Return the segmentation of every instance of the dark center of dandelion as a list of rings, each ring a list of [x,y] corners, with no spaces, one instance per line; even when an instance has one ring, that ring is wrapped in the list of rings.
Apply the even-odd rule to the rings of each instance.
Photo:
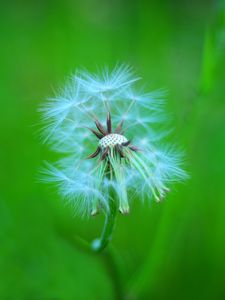
[[[107,116],[106,125],[106,129],[96,118],[95,122],[96,128],[97,126],[98,131],[90,128],[88,128],[99,140],[99,145],[95,152],[88,156],[87,158],[93,158],[100,154],[100,160],[104,160],[108,155],[110,152],[110,148],[113,148],[118,153],[121,158],[125,157],[123,150],[124,147],[128,147],[131,151],[136,151],[140,150],[136,147],[131,145],[131,141],[128,140],[122,133],[123,120],[119,123],[114,132],[112,132],[112,126],[110,113],[108,113]]]

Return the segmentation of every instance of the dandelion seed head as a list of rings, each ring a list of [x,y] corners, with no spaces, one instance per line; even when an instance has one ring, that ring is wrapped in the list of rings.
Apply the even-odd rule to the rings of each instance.
[[[128,142],[127,138],[125,136],[118,134],[112,133],[114,134],[109,134],[105,136],[101,139],[100,138],[99,144],[101,148],[112,147],[116,146],[117,145],[122,145],[124,143]]]
[[[119,212],[124,213],[129,213],[130,200],[135,197],[141,199],[154,199],[158,202],[165,198],[173,182],[187,180],[187,173],[182,169],[183,155],[173,146],[167,146],[162,140],[171,132],[164,126],[168,119],[164,111],[164,102],[165,94],[162,90],[147,92],[143,89],[138,89],[136,82],[141,79],[135,75],[131,68],[125,65],[116,66],[112,71],[106,68],[95,74],[82,70],[75,73],[70,79],[66,86],[60,90],[56,96],[49,99],[40,109],[44,121],[43,139],[53,150],[62,154],[62,158],[53,164],[46,163],[42,173],[42,180],[56,185],[62,197],[71,204],[76,212],[81,215],[93,215],[100,211],[107,211],[112,188],[115,194]]]

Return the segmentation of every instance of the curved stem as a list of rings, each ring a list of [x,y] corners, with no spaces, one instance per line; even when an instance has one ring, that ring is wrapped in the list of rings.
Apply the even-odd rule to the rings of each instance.
[[[88,242],[81,238],[72,234],[71,231],[66,228],[60,224],[57,228],[58,233],[72,245],[88,254],[92,255],[96,254],[102,261],[108,274],[111,279],[114,289],[115,299],[122,300],[124,295],[120,265],[116,254],[111,247],[110,247],[103,251],[106,247],[111,239],[115,223],[115,219],[117,208],[115,202],[111,201],[108,213],[107,213],[105,222],[101,237],[93,242],[91,245]],[[102,252],[103,252],[99,257],[97,253]]]
[[[115,298],[116,300],[120,300],[124,299],[124,295],[122,278],[118,260],[116,255],[111,247],[109,247],[101,254],[105,268],[111,279],[114,289]]]
[[[93,241],[92,244],[92,250],[96,252],[102,252],[111,240],[113,231],[115,224],[116,211],[117,211],[116,203],[111,199],[110,198],[109,205],[109,209],[106,214],[105,224],[104,225],[101,236],[100,238]]]

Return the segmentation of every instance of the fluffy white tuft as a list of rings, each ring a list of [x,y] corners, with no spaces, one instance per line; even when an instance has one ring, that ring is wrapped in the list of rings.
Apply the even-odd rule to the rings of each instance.
[[[164,197],[172,182],[186,179],[187,175],[182,168],[183,157],[176,151],[175,147],[161,146],[163,139],[171,132],[164,125],[168,119],[164,112],[164,101],[165,93],[160,90],[148,93],[135,87],[136,83],[140,78],[135,77],[130,67],[123,65],[115,67],[111,72],[107,67],[96,75],[85,71],[77,71],[56,97],[49,99],[40,109],[44,120],[43,140],[49,144],[54,151],[64,153],[65,158],[52,165],[47,163],[42,172],[42,179],[47,182],[54,182],[57,186],[61,195],[71,203],[77,212],[83,215],[96,213],[99,209],[108,210],[109,189],[113,187],[117,194],[122,211],[128,212],[130,197],[155,198],[158,202]],[[142,151],[138,152],[127,151],[128,160],[121,162],[111,159],[110,162],[115,169],[114,179],[105,178],[106,163],[94,160],[88,161],[84,159],[98,146],[98,141],[87,128],[93,128],[96,118],[105,123],[106,114],[109,110],[111,113],[114,129],[123,118],[126,135]]]

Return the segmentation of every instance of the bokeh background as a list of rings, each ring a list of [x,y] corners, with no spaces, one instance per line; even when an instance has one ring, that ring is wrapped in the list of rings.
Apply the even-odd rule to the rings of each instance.
[[[120,268],[122,287],[127,299],[177,299],[182,300],[225,299],[225,7],[223,1],[187,0],[182,1],[106,0],[67,0],[11,1],[1,1],[0,16],[0,171],[0,300],[55,300],[118,299],[113,276],[109,271],[103,257],[86,253],[73,243],[72,235],[78,235],[89,241],[99,235],[104,219],[101,215],[85,220],[74,217],[72,209],[65,206],[53,190],[37,182],[37,171],[43,160],[55,158],[40,141],[36,134],[37,124],[40,120],[36,108],[78,67],[84,67],[94,72],[97,67],[107,65],[112,67],[118,62],[129,63],[152,89],[164,87],[169,90],[167,109],[173,116],[174,138],[186,151],[187,169],[191,176],[188,182],[176,186],[161,205],[134,202],[129,216],[119,215],[112,243]]]

